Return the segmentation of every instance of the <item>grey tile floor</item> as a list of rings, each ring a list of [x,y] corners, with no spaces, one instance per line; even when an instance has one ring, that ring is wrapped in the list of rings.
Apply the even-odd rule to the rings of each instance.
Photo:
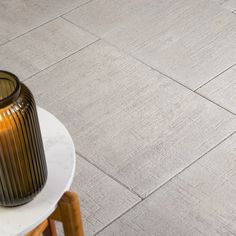
[[[56,0],[27,1],[21,0],[0,0],[0,69],[10,70],[19,76],[32,90],[38,104],[53,113],[66,125],[75,142],[77,154],[77,171],[72,187],[80,195],[86,236],[94,235],[105,236],[154,236],[236,235],[236,13],[236,0]]]

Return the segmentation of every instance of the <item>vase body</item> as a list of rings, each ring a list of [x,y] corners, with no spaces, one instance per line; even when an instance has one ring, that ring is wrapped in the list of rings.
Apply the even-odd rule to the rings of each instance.
[[[47,177],[47,168],[42,139],[35,102],[32,94],[28,88],[24,84],[20,82],[16,76],[8,72],[0,71],[0,206],[16,206],[24,204],[32,200],[40,191],[45,184]]]

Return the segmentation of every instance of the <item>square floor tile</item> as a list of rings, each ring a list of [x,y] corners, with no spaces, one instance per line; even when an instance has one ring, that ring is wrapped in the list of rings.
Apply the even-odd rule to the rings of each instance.
[[[149,194],[165,182],[202,155],[236,129],[236,120],[234,116],[192,92],[130,57],[118,51],[104,42],[99,41],[26,81],[35,95],[38,104],[49,110],[62,120],[73,135],[77,151],[118,180],[143,197]]]
[[[64,16],[74,23],[83,27],[103,38],[119,48],[141,60],[194,90],[236,62],[236,24],[235,15],[219,6],[213,2],[204,0],[179,0],[175,1],[171,0],[162,1],[144,0],[131,1],[121,0],[95,0],[79,8]]]
[[[179,175],[173,179],[160,189],[126,214],[112,224],[98,235],[101,236],[111,236],[115,235],[124,236],[152,236],[161,235],[170,236],[175,235],[188,236],[192,235],[196,236],[209,235],[219,236],[226,235],[236,235],[236,187],[236,135],[230,138]]]

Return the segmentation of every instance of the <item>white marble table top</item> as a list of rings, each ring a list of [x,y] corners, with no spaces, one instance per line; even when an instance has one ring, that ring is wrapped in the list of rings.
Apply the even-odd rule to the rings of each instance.
[[[53,115],[41,108],[38,108],[38,112],[46,157],[48,169],[48,178],[45,186],[41,192],[36,196],[34,200],[27,204],[19,207],[8,208],[0,207],[0,236],[21,236],[28,232],[44,220],[48,216],[52,213],[55,208],[58,201],[65,191],[68,190],[72,182],[75,169],[75,150],[73,142],[68,132],[61,122],[56,119]]]

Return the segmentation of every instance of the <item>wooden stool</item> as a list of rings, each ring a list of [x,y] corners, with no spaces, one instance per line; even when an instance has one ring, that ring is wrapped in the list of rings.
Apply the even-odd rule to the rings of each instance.
[[[84,236],[83,229],[82,221],[81,217],[79,201],[77,194],[74,192],[65,192],[64,194],[58,203],[58,205],[55,211],[44,221],[38,226],[26,235],[27,236],[38,236],[42,234],[42,232],[44,236],[56,236],[57,234],[55,225],[55,221],[59,221],[62,222],[63,227],[65,235],[66,236]]]

